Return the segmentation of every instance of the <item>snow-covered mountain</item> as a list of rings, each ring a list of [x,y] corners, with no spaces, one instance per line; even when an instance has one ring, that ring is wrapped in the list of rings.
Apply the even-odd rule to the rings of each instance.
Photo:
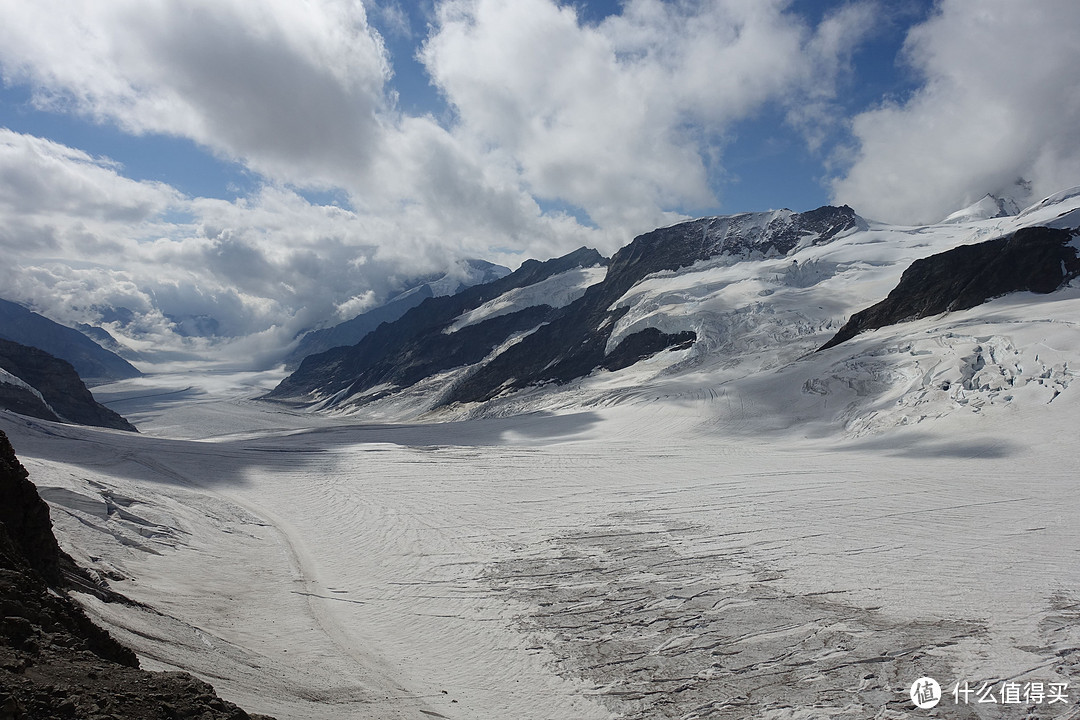
[[[72,364],[84,382],[92,384],[137,377],[142,373],[116,353],[102,347],[84,333],[57,323],[14,302],[0,299],[0,338],[41,349]],[[108,335],[103,329],[93,327],[92,332]]]
[[[392,322],[428,298],[454,294],[470,286],[491,282],[511,273],[509,268],[478,259],[465,259],[456,266],[456,272],[441,273],[430,277],[419,278],[407,284],[406,289],[392,297],[385,303],[331,327],[312,330],[303,335],[295,348],[283,359],[287,367],[294,368],[307,356],[325,351],[335,347],[354,345],[383,322]]]
[[[968,206],[952,213],[942,220],[942,224],[969,222],[988,219],[1005,217],[1017,215],[1022,209],[1012,197],[1001,197],[988,193],[979,200]]]
[[[451,296],[431,297],[405,312],[399,320],[379,326],[351,347],[340,347],[306,358],[299,369],[270,394],[272,399],[289,400],[300,395],[317,401],[329,395],[342,399],[358,396],[371,400],[395,395],[398,388],[409,388],[423,381],[481,363],[558,314],[562,307],[585,292],[585,288],[600,278],[605,261],[596,251],[583,248],[548,262],[527,261],[518,270],[492,282],[476,285]]]
[[[1020,291],[1050,292],[1067,285],[1078,270],[1072,229],[1080,226],[1078,192],[1069,190],[1016,214],[961,220],[956,216],[936,226],[908,227],[867,222],[848,207],[825,207],[801,214],[785,210],[698,219],[642,235],[615,254],[606,268],[578,268],[540,282],[479,285],[469,300],[457,296],[425,301],[426,321],[407,315],[357,346],[311,357],[270,396],[324,410],[386,418],[408,418],[437,409],[436,417],[487,415],[605,404],[652,391],[666,396],[699,395],[730,384],[751,386],[772,375],[796,374],[793,408],[815,399],[827,404],[821,391],[837,373],[836,364],[852,362],[864,346],[832,347],[862,331],[930,315],[969,309],[997,296]],[[827,419],[849,426],[867,407],[839,418],[835,397]],[[888,297],[892,309],[870,322],[863,311]],[[942,362],[961,364],[953,342],[943,341]],[[910,273],[941,279],[940,287],[915,282],[904,272],[914,263]],[[857,394],[845,402],[859,405],[873,393]],[[472,354],[446,350],[455,339]]]

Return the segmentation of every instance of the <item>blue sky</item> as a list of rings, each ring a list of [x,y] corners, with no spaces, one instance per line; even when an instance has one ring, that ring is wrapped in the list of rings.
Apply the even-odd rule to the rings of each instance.
[[[250,194],[265,180],[258,173],[187,138],[157,133],[135,134],[119,129],[115,123],[82,114],[35,107],[32,84],[5,75],[0,91],[0,126],[19,132],[37,135],[117,161],[128,178],[166,182],[188,195],[232,200]],[[782,109],[767,104],[760,111],[728,128],[723,171],[710,180],[719,201],[707,211],[721,213],[750,211],[781,207],[804,210],[830,202],[823,162],[829,147],[813,151],[784,120]],[[899,56],[908,27],[924,20],[933,7],[929,0],[911,0],[900,12],[895,10],[855,49],[850,75],[844,79],[844,95],[838,99],[841,110],[849,115],[878,103],[885,97],[903,97],[917,88],[917,79]],[[432,17],[431,2],[397,5],[408,23],[408,30],[374,12],[369,18],[384,40],[393,66],[392,88],[398,95],[399,109],[410,114],[450,115],[451,110],[416,56]],[[596,24],[621,11],[619,1],[572,3],[583,23]],[[815,24],[838,3],[821,0],[799,0],[789,10]],[[347,201],[342,194],[299,187],[299,191],[316,202]],[[546,206],[575,209],[562,203],[546,202]],[[844,139],[839,132],[828,140],[832,144]]]
[[[1073,0],[898,0],[637,0],[564,3],[557,0],[363,0],[103,0],[75,5],[59,0],[0,0],[0,241],[9,263],[0,272],[0,296],[30,305],[63,322],[102,322],[116,306],[131,310],[132,323],[109,328],[135,344],[182,347],[195,354],[223,345],[244,356],[273,354],[305,328],[347,318],[390,297],[412,276],[435,271],[465,272],[461,258],[481,257],[514,267],[527,257],[548,258],[587,244],[609,254],[641,232],[699,215],[848,203],[866,218],[904,224],[933,222],[989,193],[1012,195],[1022,204],[1080,182],[1080,52],[1074,40],[1080,8]],[[220,337],[178,338],[173,318],[212,315]]]

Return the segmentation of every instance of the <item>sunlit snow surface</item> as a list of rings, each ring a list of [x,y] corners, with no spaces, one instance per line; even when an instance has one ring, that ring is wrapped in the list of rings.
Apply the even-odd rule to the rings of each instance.
[[[545,304],[553,308],[562,308],[582,296],[588,287],[604,279],[606,268],[598,266],[587,268],[575,268],[553,276],[534,284],[512,290],[464,314],[455,320],[444,332],[450,333],[479,322],[522,310],[528,307]]]
[[[573,385],[520,392],[491,404],[395,424],[296,413],[250,399],[279,379],[271,375],[154,376],[96,389],[98,397],[139,425],[142,435],[58,425],[1,414],[0,424],[51,505],[59,539],[79,561],[111,577],[112,586],[158,612],[84,600],[91,612],[140,653],[147,668],[189,668],[247,709],[286,718],[413,718],[574,720],[596,718],[1075,718],[1080,697],[1080,500],[1077,485],[1080,404],[1075,374],[1080,352],[1080,287],[1045,296],[1015,294],[971,310],[884,328],[822,353],[810,354],[852,312],[885,296],[909,260],[995,233],[1009,218],[933,229],[873,228],[858,238],[800,251],[798,259],[755,264],[752,278],[720,265],[647,280],[620,301],[635,304],[617,331],[695,323],[703,343],[614,373],[599,372]],[[966,681],[976,690],[985,683],[1068,683],[1068,704],[953,704],[952,686]],[[937,678],[947,695],[933,712],[913,708],[908,689],[922,675]]]

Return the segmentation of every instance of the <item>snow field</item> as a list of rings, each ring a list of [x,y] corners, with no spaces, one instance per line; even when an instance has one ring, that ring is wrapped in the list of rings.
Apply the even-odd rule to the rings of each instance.
[[[602,718],[607,717],[919,717],[906,699],[907,686],[920,675],[982,681],[1018,677],[1068,681],[1074,675],[1078,581],[1074,442],[1078,408],[1067,388],[1053,403],[997,405],[935,417],[932,431],[917,424],[853,440],[807,437],[798,431],[735,435],[716,433],[718,399],[686,392],[681,400],[627,402],[583,412],[424,425],[338,426],[252,430],[268,422],[257,405],[226,399],[198,403],[217,422],[231,414],[235,439],[209,443],[127,435],[3,417],[3,428],[52,503],[60,541],[92,566],[125,578],[113,585],[164,615],[86,602],[154,667],[187,667],[212,681],[226,697],[280,717]],[[956,717],[1022,717],[1003,708]]]

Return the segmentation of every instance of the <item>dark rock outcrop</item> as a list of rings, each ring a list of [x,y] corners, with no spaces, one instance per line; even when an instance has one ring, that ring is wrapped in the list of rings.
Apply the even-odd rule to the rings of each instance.
[[[429,285],[425,284],[385,304],[332,327],[312,331],[303,336],[295,349],[285,359],[286,367],[297,368],[304,358],[338,347],[353,346],[384,322],[394,322],[406,312],[434,295]]]
[[[0,408],[6,409],[21,415],[37,418],[54,422],[63,422],[62,418],[57,415],[40,396],[29,389],[4,382],[0,382]]]
[[[598,264],[602,258],[594,251],[583,248],[565,257],[543,263],[531,260],[503,279],[468,289],[448,298],[430,298],[394,322],[381,325],[356,345],[309,357],[267,397],[310,402],[320,399],[355,397],[384,383],[386,387],[364,398],[372,399],[448,369],[476,363],[477,367],[442,390],[437,405],[487,400],[507,391],[549,382],[562,383],[587,375],[598,368],[619,369],[666,349],[688,347],[697,338],[690,329],[669,334],[647,328],[626,338],[608,354],[607,345],[615,324],[628,310],[614,305],[632,287],[650,274],[678,270],[703,260],[733,263],[745,260],[784,256],[805,245],[827,243],[842,234],[866,228],[866,224],[851,208],[826,206],[804,213],[781,211],[704,218],[640,235],[611,258],[605,280],[588,288],[580,298],[560,309],[540,305],[456,331],[453,341],[443,331],[458,316],[514,288],[524,287],[568,269]],[[515,333],[529,332],[485,363],[479,363]],[[469,349],[456,343],[466,340],[475,345]]]
[[[0,338],[44,350],[54,356],[70,363],[83,381],[92,384],[141,376],[137,369],[121,357],[99,345],[79,331],[59,324],[10,301],[0,299]]]
[[[660,350],[673,346],[685,346],[689,337],[686,333],[645,335],[632,342],[638,351],[613,349],[610,361],[605,349],[616,322],[628,311],[613,305],[632,287],[650,274],[688,267],[699,261],[726,258],[728,262],[787,255],[803,244],[823,244],[843,233],[866,228],[866,223],[849,207],[825,206],[802,214],[789,212],[753,213],[696,220],[643,234],[613,255],[605,281],[588,289],[583,297],[560,311],[558,316],[459,383],[445,398],[444,403],[485,401],[508,391],[546,382],[564,383],[585,376],[600,367],[619,368],[629,358],[642,359],[650,349]]]
[[[4,499],[0,507],[0,521],[19,556],[51,586],[77,590],[91,594],[106,602],[129,602],[78,566],[71,557],[60,549],[52,532],[49,507],[28,478],[28,474],[16,457],[9,441],[4,433],[0,432],[0,498]]]
[[[689,348],[697,340],[697,335],[692,331],[683,331],[671,334],[666,334],[655,328],[647,328],[624,338],[605,358],[600,367],[613,371],[628,367],[663,350],[676,350]]]
[[[41,418],[136,432],[135,427],[117,413],[96,402],[70,363],[54,357],[45,351],[6,340],[0,340],[0,367],[36,390],[44,401],[44,409],[40,402],[23,414]],[[3,384],[0,388],[0,402],[6,397],[12,397],[12,405],[1,405],[17,413],[39,399],[31,393],[11,385]]]
[[[6,435],[0,431],[0,498],[4,499],[0,507],[0,522],[5,528],[9,539],[22,558],[48,582],[54,585],[61,585],[60,560],[61,552],[52,531],[49,508],[29,479],[28,473],[18,460]]]
[[[976,244],[963,246],[916,261],[904,272],[898,284],[883,301],[854,315],[820,350],[831,348],[850,339],[860,332],[947,312],[969,309],[996,297],[1015,292],[1051,293],[1080,274],[1080,264],[1070,231],[1043,227],[1027,227],[1007,236]]]
[[[494,281],[466,288],[454,295],[428,298],[393,323],[383,323],[354,346],[337,348],[307,357],[298,369],[268,395],[268,399],[305,399],[315,393],[353,395],[384,384],[393,387],[405,387],[433,374],[479,361],[514,333],[531,329],[548,320],[554,312],[550,306],[538,305],[471,325],[452,333],[443,332],[456,318],[511,290],[523,288],[575,268],[602,265],[607,261],[593,249],[581,248],[565,256],[544,262],[528,260],[516,271]]]
[[[138,669],[137,656],[92,622],[64,592],[60,569],[66,556],[60,551],[51,529],[48,507],[40,498],[4,434],[0,433],[0,520],[0,717],[4,720],[51,720],[55,718],[92,718],[96,720],[163,720],[177,718],[204,718],[208,720],[242,720],[253,717],[215,695],[211,686],[184,673],[152,673]]]

